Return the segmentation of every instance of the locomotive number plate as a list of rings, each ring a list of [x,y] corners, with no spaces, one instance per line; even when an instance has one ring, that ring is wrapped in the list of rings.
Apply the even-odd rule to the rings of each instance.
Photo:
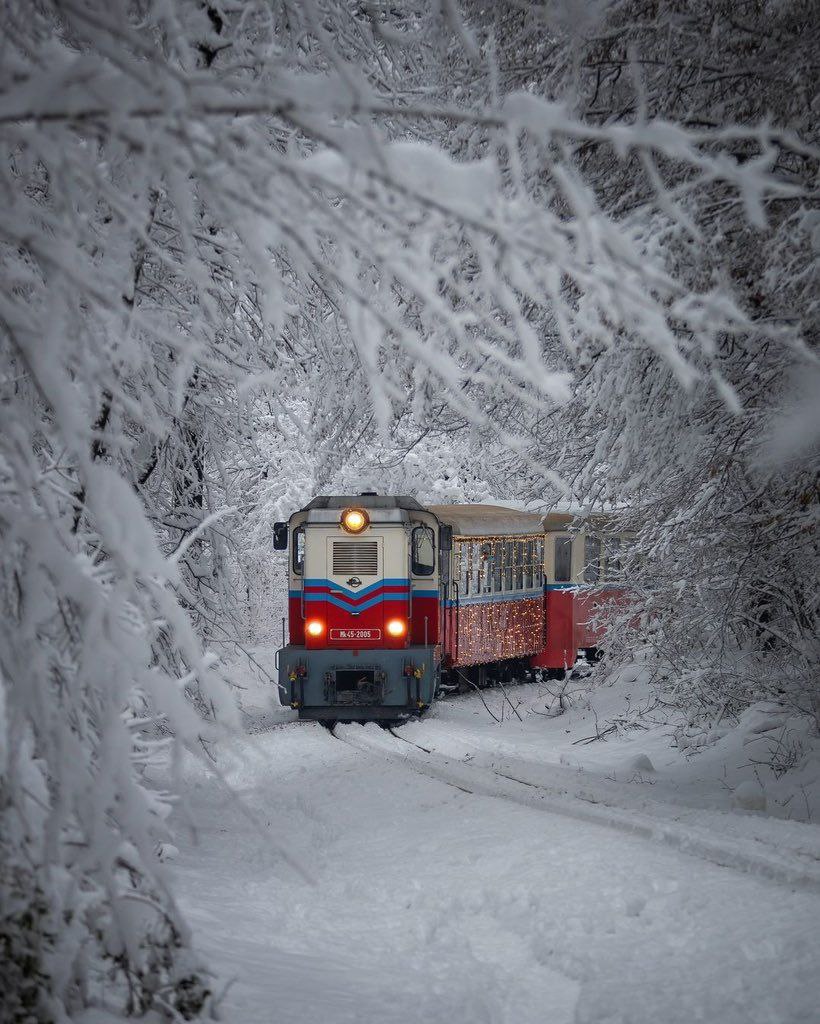
[[[381,629],[355,628],[332,628],[330,631],[330,640],[381,640]]]

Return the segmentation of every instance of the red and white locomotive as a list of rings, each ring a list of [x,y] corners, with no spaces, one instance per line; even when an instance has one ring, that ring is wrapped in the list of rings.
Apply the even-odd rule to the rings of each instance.
[[[398,720],[427,709],[442,685],[463,688],[534,669],[561,670],[572,667],[580,651],[597,647],[601,628],[593,625],[604,602],[619,600],[623,592],[620,570],[621,536],[607,532],[604,518],[580,520],[570,513],[542,515],[489,505],[421,506],[414,498],[366,493],[358,496],[318,497],[284,523],[274,524],[274,547],[289,550],[289,642],[279,653],[280,682],[286,701],[304,718],[328,721]]]

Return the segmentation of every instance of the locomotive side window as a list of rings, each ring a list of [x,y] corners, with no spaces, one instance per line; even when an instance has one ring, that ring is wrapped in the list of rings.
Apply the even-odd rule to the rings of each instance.
[[[584,539],[584,581],[588,583],[594,583],[598,581],[600,577],[601,547],[601,542],[599,537],[587,534]]]
[[[411,556],[411,567],[414,575],[429,576],[435,571],[435,552],[434,531],[429,526],[415,526],[412,531]]]
[[[571,561],[572,557],[572,537],[561,536],[554,539],[554,573],[556,582],[570,582],[572,575]]]
[[[305,541],[305,531],[303,526],[298,526],[293,533],[292,558],[292,564],[293,572],[298,575],[303,575],[304,567]]]

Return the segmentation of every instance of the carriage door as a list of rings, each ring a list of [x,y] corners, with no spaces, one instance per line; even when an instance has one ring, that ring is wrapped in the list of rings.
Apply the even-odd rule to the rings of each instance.
[[[327,603],[328,646],[379,646],[384,636],[384,577],[383,538],[370,536],[363,538],[327,538],[328,590]]]

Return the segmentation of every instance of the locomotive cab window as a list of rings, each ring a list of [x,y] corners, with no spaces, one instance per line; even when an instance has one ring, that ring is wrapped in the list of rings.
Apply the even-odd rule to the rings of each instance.
[[[429,526],[415,526],[412,531],[411,554],[411,567],[414,575],[423,576],[431,576],[435,568],[435,542],[434,531]]]
[[[303,526],[299,526],[293,532],[292,557],[292,564],[293,572],[298,575],[303,575],[304,567],[305,545],[305,530]]]

